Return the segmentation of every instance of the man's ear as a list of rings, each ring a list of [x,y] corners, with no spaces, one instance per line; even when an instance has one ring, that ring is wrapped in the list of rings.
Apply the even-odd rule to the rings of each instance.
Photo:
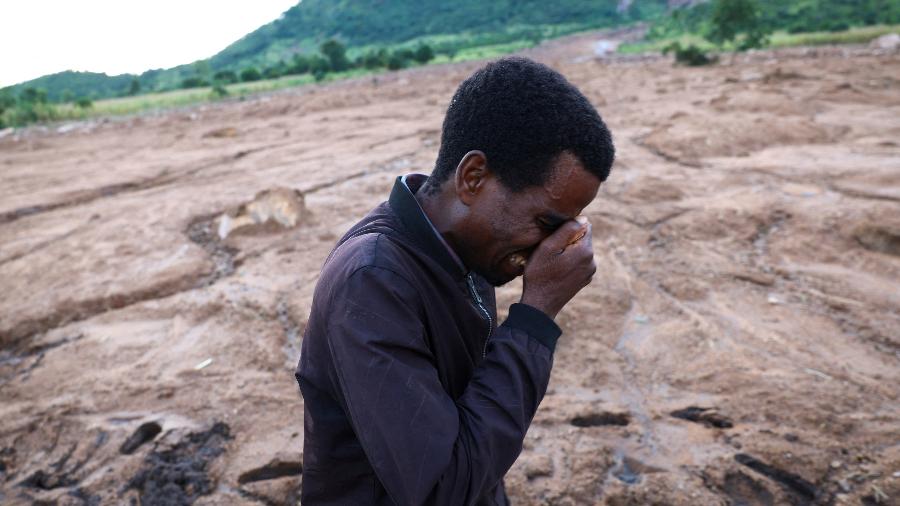
[[[483,152],[476,150],[467,152],[458,165],[455,174],[455,187],[457,196],[460,201],[467,206],[472,205],[477,197],[484,189],[488,179],[492,176],[487,166],[487,160],[486,156]]]

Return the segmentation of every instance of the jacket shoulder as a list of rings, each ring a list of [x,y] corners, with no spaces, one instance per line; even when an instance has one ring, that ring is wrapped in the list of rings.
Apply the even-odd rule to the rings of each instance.
[[[376,268],[380,270],[392,272],[407,281],[411,281],[410,265],[412,260],[407,252],[387,233],[383,231],[365,233],[350,237],[339,244],[332,253],[322,271],[322,278],[333,281],[345,281],[358,271],[367,268]]]

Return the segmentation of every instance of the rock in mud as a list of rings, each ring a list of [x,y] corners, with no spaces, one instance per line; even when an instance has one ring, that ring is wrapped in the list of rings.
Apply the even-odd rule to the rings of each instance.
[[[270,232],[293,228],[303,221],[308,212],[305,206],[303,193],[297,190],[279,187],[258,192],[253,200],[223,214],[218,221],[218,234],[220,239],[224,239],[233,233]]]

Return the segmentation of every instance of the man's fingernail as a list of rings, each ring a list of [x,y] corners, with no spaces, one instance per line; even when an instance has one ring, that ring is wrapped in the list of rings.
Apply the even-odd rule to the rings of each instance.
[[[583,225],[587,224],[589,220],[588,219],[586,216],[580,215],[581,216],[577,216],[575,219],[579,224]]]

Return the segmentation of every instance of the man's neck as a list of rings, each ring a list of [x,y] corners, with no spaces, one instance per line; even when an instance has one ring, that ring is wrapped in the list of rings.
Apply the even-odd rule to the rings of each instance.
[[[426,182],[414,195],[423,211],[430,221],[437,232],[448,246],[454,253],[459,258],[460,245],[456,243],[454,231],[454,216],[455,208],[452,196],[447,195],[443,190],[434,191]]]

